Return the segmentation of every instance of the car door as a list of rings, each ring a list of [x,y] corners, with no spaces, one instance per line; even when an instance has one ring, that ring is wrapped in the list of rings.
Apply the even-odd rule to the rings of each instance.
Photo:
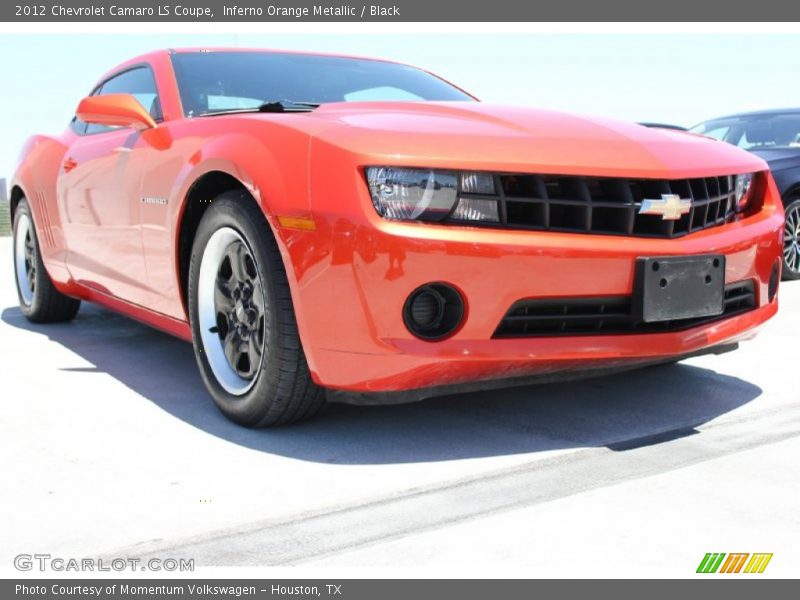
[[[80,135],[67,151],[57,182],[59,207],[63,221],[68,250],[67,265],[73,278],[90,287],[136,304],[148,304],[153,292],[148,288],[142,244],[141,221],[141,174],[151,148],[142,138],[141,132],[129,127],[108,127],[77,122],[76,129]],[[125,93],[134,95],[151,113],[156,120],[160,120],[158,95],[154,78],[149,67],[143,66],[124,71],[105,81],[95,92],[99,95]]]

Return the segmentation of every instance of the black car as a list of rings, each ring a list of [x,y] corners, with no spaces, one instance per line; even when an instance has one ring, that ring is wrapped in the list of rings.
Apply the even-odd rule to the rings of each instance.
[[[738,114],[703,122],[690,129],[691,132],[715,138],[735,145],[757,154],[768,163],[782,197],[786,215],[786,223],[784,241],[784,279],[800,279],[800,108],[794,109],[770,110]]]

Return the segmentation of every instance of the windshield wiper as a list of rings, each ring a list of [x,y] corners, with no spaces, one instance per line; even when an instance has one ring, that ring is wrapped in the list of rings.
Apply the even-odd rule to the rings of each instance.
[[[309,112],[319,107],[320,103],[316,103],[288,100],[280,100],[276,101],[268,101],[261,104],[257,109],[260,112]]]
[[[276,101],[266,101],[257,106],[245,108],[238,108],[214,110],[196,115],[204,117],[242,113],[263,112],[309,112],[319,107],[319,103],[306,102],[287,100],[280,100]]]

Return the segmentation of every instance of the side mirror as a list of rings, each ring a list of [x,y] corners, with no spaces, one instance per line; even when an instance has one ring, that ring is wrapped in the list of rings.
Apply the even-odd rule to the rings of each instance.
[[[109,95],[89,96],[80,101],[76,113],[79,119],[87,123],[108,126],[132,127],[138,130],[143,130],[155,127],[156,123],[150,114],[139,102],[135,97],[129,94],[107,94]]]

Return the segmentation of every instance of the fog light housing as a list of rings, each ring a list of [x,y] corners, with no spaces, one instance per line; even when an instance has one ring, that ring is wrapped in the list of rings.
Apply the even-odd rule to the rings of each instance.
[[[415,337],[428,341],[436,341],[444,339],[454,334],[463,321],[465,304],[460,292],[450,285],[445,283],[437,282],[421,286],[413,291],[407,298],[403,308],[403,317],[406,327]]]

